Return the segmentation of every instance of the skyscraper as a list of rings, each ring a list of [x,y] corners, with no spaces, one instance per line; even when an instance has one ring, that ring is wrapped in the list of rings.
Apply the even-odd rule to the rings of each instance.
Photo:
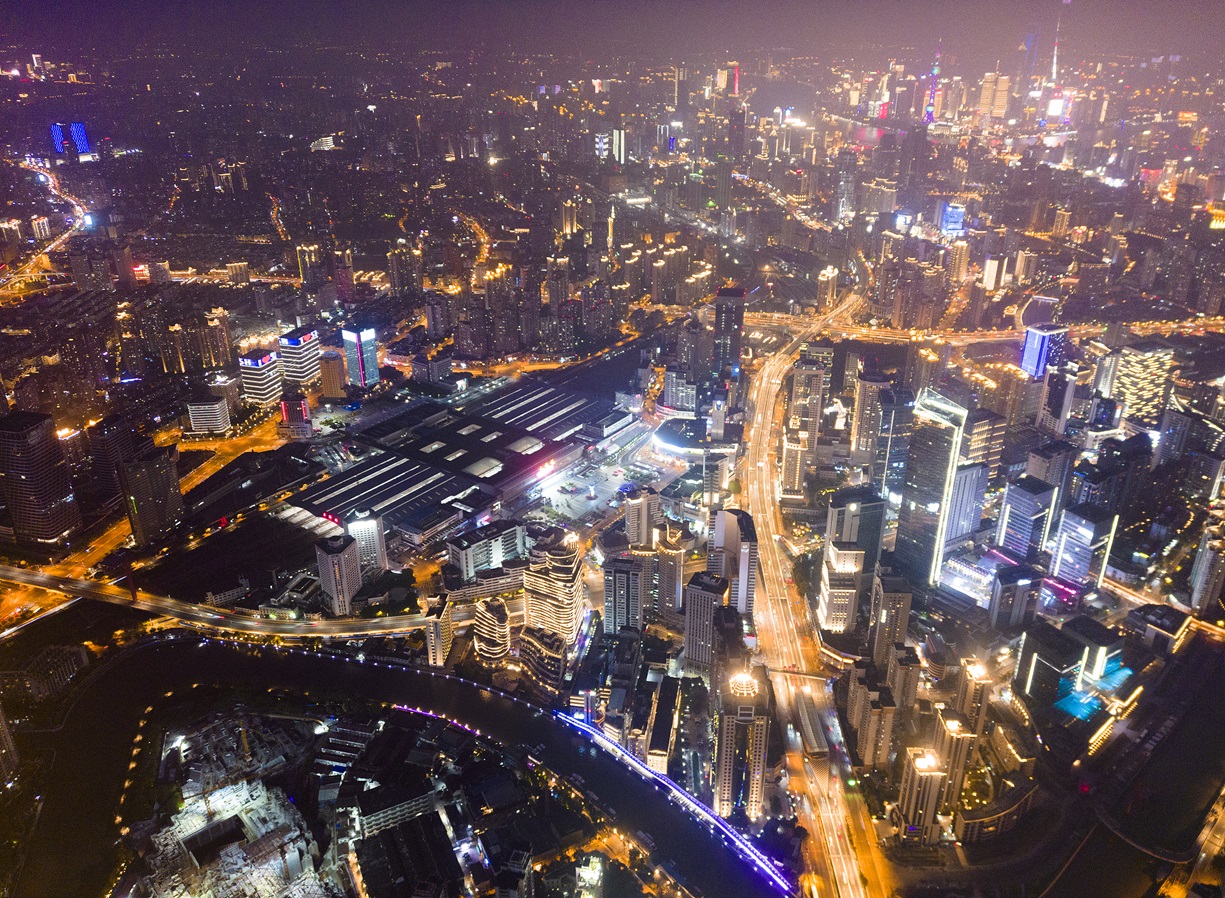
[[[954,483],[949,500],[948,522],[945,534],[945,546],[947,552],[957,545],[972,540],[982,521],[986,492],[988,484],[988,468],[984,463],[959,465],[954,476]]]
[[[906,749],[899,800],[895,808],[903,841],[911,841],[923,844],[934,844],[940,839],[940,825],[937,817],[946,779],[946,774],[937,755],[928,748],[911,747]]]
[[[473,625],[473,643],[478,660],[487,665],[495,666],[501,664],[509,655],[511,647],[511,637],[509,619],[509,612],[504,601],[498,598],[491,598],[477,602]]]
[[[319,539],[315,544],[321,591],[329,598],[331,614],[338,617],[352,615],[352,600],[361,589],[362,581],[359,548],[354,538],[345,534]]]
[[[19,541],[58,543],[72,534],[81,524],[81,516],[72,488],[70,472],[51,416],[27,411],[15,411],[0,420],[0,488],[12,518],[14,534]]]
[[[615,634],[623,627],[643,628],[644,599],[650,596],[650,571],[643,557],[628,556],[608,559],[604,565],[604,606],[603,625],[605,634]]]
[[[1190,604],[1196,615],[1209,620],[1218,620],[1225,616],[1225,528],[1218,519],[1210,522],[1204,529],[1193,564],[1190,580]]]
[[[1045,546],[1053,519],[1057,491],[1052,485],[1029,475],[1022,475],[1018,480],[1007,485],[998,520],[995,540],[996,544],[1021,560],[1031,560]]]
[[[962,658],[960,676],[954,709],[964,717],[973,733],[981,736],[984,731],[993,683],[981,661],[976,658]]]
[[[759,666],[750,671],[744,670],[732,675],[721,691],[714,783],[714,811],[724,819],[741,810],[751,820],[756,820],[763,812],[766,761],[770,715],[770,687],[763,667]]]
[[[320,366],[321,344],[318,338],[318,330],[312,327],[301,327],[280,336],[279,341],[283,377],[288,383],[298,386],[309,384],[318,380],[320,376]]]
[[[743,324],[747,291],[740,287],[723,287],[718,290],[714,300],[714,366],[716,375],[729,367],[738,374],[741,361]]]
[[[878,566],[873,579],[871,614],[870,648],[873,661],[879,671],[885,669],[895,645],[904,643],[908,627],[912,598],[911,586],[904,577],[894,574],[891,567],[883,560]]]
[[[998,475],[1008,423],[1007,419],[993,411],[985,408],[977,408],[967,413],[961,448],[961,461],[966,464],[982,463],[986,465],[988,478],[993,479]]]
[[[354,513],[346,523],[346,532],[357,542],[359,558],[364,579],[374,579],[388,569],[388,558],[385,539],[384,523],[382,517],[367,509],[363,509]]]
[[[135,448],[135,437],[130,423],[121,415],[110,415],[88,426],[86,432],[90,447],[92,479],[103,495],[114,496],[120,492],[121,466],[131,458]]]
[[[932,585],[938,581],[943,558],[959,455],[967,413],[965,408],[947,399],[930,388],[924,388],[914,406],[914,425],[903,485],[895,554],[897,565],[912,581]]]
[[[346,394],[347,372],[345,359],[342,354],[333,350],[328,350],[320,354],[320,371],[322,383],[322,399],[327,400],[345,399]]]
[[[265,408],[275,406],[281,398],[283,389],[279,354],[275,352],[257,351],[242,355],[239,359],[239,368],[243,394],[246,401]]]
[[[941,804],[946,813],[955,810],[959,804],[971,752],[976,740],[976,734],[966,718],[955,710],[939,707],[936,714],[935,753],[947,774]]]
[[[850,439],[850,448],[853,455],[863,456],[872,464],[875,460],[877,444],[881,431],[882,408],[880,395],[892,389],[892,380],[879,372],[864,371],[859,377],[856,385],[854,414],[852,420]]]
[[[1118,515],[1104,508],[1086,502],[1065,509],[1062,514],[1053,552],[1051,574],[1063,580],[1090,588],[1101,588],[1118,521]]]
[[[184,521],[184,509],[177,467],[166,447],[152,447],[121,466],[121,479],[122,493],[135,542],[139,546],[146,546],[171,532]]]
[[[1158,424],[1166,405],[1173,366],[1173,349],[1155,340],[1145,340],[1120,349],[1115,375],[1109,392],[1102,391],[1109,398],[1123,399],[1125,405],[1125,417],[1149,424]]]
[[[714,618],[716,608],[728,603],[729,585],[726,579],[709,572],[697,572],[691,576],[684,590],[684,647],[686,671],[709,679],[714,657]]]
[[[827,538],[823,553],[817,612],[818,624],[825,631],[839,633],[855,629],[858,609],[858,599],[864,567],[864,551],[849,543],[840,542]]]
[[[913,426],[913,415],[915,399],[914,393],[905,387],[882,391],[880,395],[881,419],[872,469],[872,484],[893,506],[900,502]]]
[[[584,603],[583,582],[584,563],[580,554],[577,534],[559,531],[549,538],[538,542],[531,549],[528,567],[524,575],[526,620],[528,625],[560,637],[567,648],[575,643],[582,620]]]
[[[651,546],[654,536],[654,530],[660,519],[660,501],[658,492],[650,487],[639,487],[626,496],[625,506],[626,535],[630,546]]]
[[[752,517],[748,512],[736,509],[722,509],[717,511],[708,546],[707,570],[728,580],[731,587],[731,602],[741,614],[752,616],[757,583],[758,555],[757,535]]]
[[[379,382],[377,332],[375,328],[361,325],[354,325],[342,329],[345,359],[347,364],[347,384],[363,389],[371,387]]]
[[[1053,325],[1039,325],[1028,327],[1022,349],[1021,368],[1033,378],[1042,378],[1048,367],[1057,367],[1062,363],[1067,332],[1067,328]]]

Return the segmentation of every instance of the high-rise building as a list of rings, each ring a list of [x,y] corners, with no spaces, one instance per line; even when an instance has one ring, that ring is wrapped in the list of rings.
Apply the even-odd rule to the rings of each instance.
[[[988,609],[992,628],[1001,631],[1018,629],[1031,623],[1035,616],[1042,577],[1041,571],[1027,565],[1007,565],[997,568],[992,581],[992,593]]]
[[[1056,491],[1052,514],[1052,527],[1063,507],[1067,504],[1073,472],[1081,451],[1075,446],[1065,441],[1052,441],[1030,451],[1027,462],[1026,474],[1052,485]]]
[[[872,485],[893,505],[900,503],[912,433],[915,398],[914,393],[906,388],[894,388],[880,393],[881,421],[872,470]]]
[[[818,273],[817,280],[817,309],[818,313],[832,309],[837,299],[839,270],[832,266],[827,266]]]
[[[836,490],[830,499],[827,512],[826,539],[851,544],[864,551],[864,570],[870,577],[880,559],[885,527],[885,500],[870,488],[863,485]]]
[[[321,591],[328,597],[331,613],[338,617],[352,615],[352,601],[362,587],[361,566],[359,548],[355,539],[347,534],[319,539],[315,544]]]
[[[528,680],[536,690],[547,695],[554,694],[560,690],[566,669],[567,643],[561,634],[530,625],[523,628],[519,636],[519,657],[521,666]]]
[[[1204,528],[1194,561],[1190,578],[1190,605],[1199,618],[1218,620],[1225,617],[1225,528],[1218,518]]]
[[[939,707],[936,714],[935,753],[947,774],[941,805],[946,812],[954,811],[959,805],[970,756],[976,740],[976,734],[966,718],[955,710]]]
[[[1158,424],[1167,402],[1173,366],[1173,349],[1155,340],[1147,340],[1120,348],[1115,376],[1109,392],[1103,392],[1107,397],[1122,399],[1125,404],[1125,417],[1153,425]]]
[[[742,615],[752,615],[757,584],[758,554],[757,534],[752,517],[747,511],[735,509],[719,509],[716,514],[708,545],[707,570],[728,580],[731,587],[731,602]]]
[[[724,819],[741,810],[750,820],[757,820],[763,813],[766,763],[770,716],[770,687],[762,666],[732,674],[720,692],[720,704],[714,776],[714,811]]]
[[[1046,545],[1054,515],[1057,490],[1050,484],[1026,474],[1006,486],[998,520],[995,540],[996,544],[1021,560],[1032,560]]]
[[[121,485],[127,513],[137,546],[147,546],[173,531],[184,519],[184,508],[176,464],[166,447],[152,447],[121,466]]]
[[[655,544],[655,557],[656,585],[654,610],[657,618],[676,626],[680,615],[683,610],[684,586],[685,549],[679,533],[666,527],[659,529]]]
[[[819,430],[827,382],[830,376],[824,359],[812,352],[805,346],[792,367],[792,383],[787,406],[788,426],[808,435],[810,445],[815,446]]]
[[[1067,328],[1053,325],[1038,325],[1027,328],[1022,351],[1021,369],[1032,377],[1041,379],[1044,375],[1048,367],[1058,367],[1063,362]]]
[[[876,570],[873,582],[871,613],[870,649],[873,662],[878,670],[886,668],[894,647],[905,642],[912,600],[912,592],[910,584],[905,578],[893,573],[891,567],[882,560]]]
[[[14,780],[20,766],[19,758],[9,726],[2,707],[0,707],[0,784],[8,784]]]
[[[299,392],[290,392],[283,395],[280,402],[281,410],[280,431],[290,439],[305,441],[311,439],[314,433],[308,399],[305,395]]]
[[[945,536],[946,552],[959,544],[972,540],[982,521],[986,493],[989,479],[987,464],[959,464],[954,476],[954,482],[949,501],[948,521]]]
[[[938,581],[943,559],[959,456],[967,414],[966,409],[926,387],[914,405],[914,423],[902,492],[895,555],[897,565],[912,581],[932,585]]]
[[[505,662],[510,653],[511,639],[509,612],[504,601],[499,598],[490,598],[477,602],[473,625],[473,643],[478,660],[487,665],[497,666]]]
[[[344,356],[340,353],[333,350],[329,350],[320,353],[320,372],[322,383],[322,390],[321,395],[324,400],[343,400],[346,396],[347,370]]]
[[[267,408],[275,406],[280,400],[283,388],[279,355],[273,351],[256,351],[239,357],[239,369],[244,399],[251,404]]]
[[[1052,556],[1051,574],[1059,579],[1093,589],[1100,588],[1109,558],[1118,521],[1118,515],[1102,507],[1085,502],[1065,509],[1062,514]]]
[[[628,494],[625,499],[625,526],[627,539],[631,546],[650,546],[654,538],[655,529],[661,519],[659,493],[651,487],[639,487]]]
[[[12,518],[14,535],[21,542],[58,543],[70,536],[81,525],[81,515],[74,495],[69,468],[51,416],[27,411],[15,411],[0,419],[0,490]]]
[[[1079,677],[1084,656],[1084,646],[1042,618],[1026,629],[1017,652],[1017,662],[1012,681],[1013,693],[1032,709],[1047,709],[1072,692]]]
[[[730,587],[726,579],[709,572],[697,572],[691,576],[684,589],[684,641],[685,667],[687,671],[708,679],[712,669],[714,657],[714,621],[716,609],[728,603]]]
[[[969,246],[966,240],[956,240],[950,248],[948,258],[948,276],[950,284],[956,289],[963,284],[969,274]]]
[[[224,397],[208,395],[188,401],[187,408],[191,430],[195,433],[224,433],[230,429],[232,422],[229,404]]]
[[[528,567],[524,575],[526,622],[530,626],[560,637],[567,648],[575,643],[582,621],[584,605],[583,576],[585,566],[580,552],[577,534],[559,532],[551,537],[537,542],[531,549]]]
[[[958,689],[953,709],[965,717],[973,734],[981,736],[984,731],[993,683],[982,662],[975,658],[962,658]]]
[[[850,439],[851,453],[867,458],[870,463],[875,460],[877,445],[880,436],[882,414],[881,395],[892,388],[892,380],[881,373],[866,371],[859,376],[856,385],[854,414],[852,420]]]
[[[92,478],[102,495],[111,496],[119,494],[121,489],[120,472],[123,464],[131,458],[135,450],[135,436],[128,420],[120,415],[111,415],[89,425],[86,430],[90,448]]]
[[[346,532],[357,542],[359,558],[364,578],[371,581],[388,569],[388,558],[385,539],[384,523],[382,517],[367,509],[355,511],[346,523]]]
[[[366,389],[379,383],[377,332],[374,327],[353,325],[342,329],[342,336],[347,367],[347,384],[362,389]]]
[[[287,382],[296,386],[301,386],[313,383],[320,378],[320,365],[321,345],[316,327],[300,327],[280,336],[279,341],[282,375]]]
[[[714,301],[714,350],[713,359],[717,374],[730,367],[734,372],[739,372],[742,350],[742,338],[747,291],[740,287],[723,287],[717,291]]]
[[[604,608],[603,625],[605,634],[615,634],[625,627],[641,629],[644,623],[643,614],[650,592],[650,582],[653,565],[648,566],[647,559],[634,556],[609,558],[604,564]]]
[[[906,749],[899,800],[895,808],[903,841],[911,841],[923,844],[934,844],[939,840],[941,827],[937,817],[946,779],[946,774],[937,755],[928,748],[912,747]]]
[[[963,463],[970,464],[984,463],[987,467],[989,479],[993,479],[998,475],[1008,424],[1007,419],[991,410],[983,408],[978,408],[968,412],[961,447],[961,459]]]
[[[827,538],[824,547],[818,596],[817,614],[818,624],[825,631],[836,633],[856,630],[858,602],[864,568],[864,551],[853,544],[837,541]]]
[[[456,568],[462,582],[473,582],[479,572],[504,566],[506,562],[525,557],[528,552],[526,528],[524,522],[512,520],[495,521],[447,540],[448,563]]]
[[[436,602],[431,604],[423,614],[426,643],[426,657],[428,665],[435,668],[445,667],[453,642],[454,629],[453,622],[453,606],[447,596],[442,596]]]

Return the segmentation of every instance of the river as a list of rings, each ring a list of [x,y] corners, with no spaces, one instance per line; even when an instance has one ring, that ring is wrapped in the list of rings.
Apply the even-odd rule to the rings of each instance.
[[[27,861],[15,893],[18,898],[98,898],[115,863],[118,847],[115,817],[138,726],[148,706],[157,707],[167,692],[191,689],[196,682],[232,689],[253,685],[304,692],[334,689],[360,698],[426,708],[479,730],[506,745],[544,745],[540,760],[560,775],[579,774],[602,803],[616,814],[618,829],[647,832],[656,844],[656,859],[671,858],[681,876],[707,898],[738,898],[772,893],[768,884],[704,826],[696,823],[660,792],[565,725],[526,706],[464,682],[421,671],[385,668],[288,651],[182,638],[136,649],[87,681],[58,731],[29,738],[27,745],[53,749],[54,761]]]

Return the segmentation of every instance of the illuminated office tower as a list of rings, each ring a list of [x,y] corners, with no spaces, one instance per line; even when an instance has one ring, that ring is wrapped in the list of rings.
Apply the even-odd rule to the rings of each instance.
[[[529,565],[524,574],[526,620],[528,625],[561,637],[567,648],[575,643],[582,620],[584,603],[583,584],[584,563],[580,554],[578,534],[566,533],[562,536],[539,542],[530,550]]]
[[[655,551],[656,591],[654,597],[656,615],[666,622],[675,622],[677,617],[683,610],[685,549],[680,537],[680,533],[669,528],[661,528],[656,538]]]
[[[504,601],[498,598],[491,598],[477,602],[473,625],[473,643],[478,660],[487,665],[494,666],[502,664],[509,655],[511,647],[511,638],[509,612]]]
[[[1077,389],[1080,376],[1080,367],[1073,361],[1058,367],[1048,367],[1043,380],[1041,397],[1035,423],[1040,431],[1059,436],[1065,435],[1077,398]]]
[[[352,601],[362,587],[361,565],[358,545],[352,537],[346,534],[319,539],[315,544],[321,591],[328,597],[331,614],[338,617],[352,615]]]
[[[394,296],[404,296],[422,289],[422,254],[420,250],[406,246],[399,246],[386,253],[389,287]]]
[[[86,426],[86,435],[89,441],[91,464],[91,476],[96,486],[104,495],[113,496],[120,492],[121,466],[132,457],[135,447],[135,436],[130,423],[121,415],[110,415]]]
[[[993,577],[991,598],[988,609],[991,628],[1002,631],[1016,629],[1027,625],[1034,620],[1042,581],[1042,573],[1035,568],[1025,565],[1005,565],[997,568]]]
[[[972,539],[982,521],[986,492],[989,480],[987,465],[979,464],[961,464],[955,472],[953,489],[949,501],[948,522],[945,535],[946,552],[956,545]]]
[[[322,280],[322,251],[320,245],[298,245],[297,250],[297,257],[299,268],[299,276],[304,287],[308,289],[317,288]]]
[[[11,516],[14,535],[19,542],[56,543],[65,539],[81,526],[81,516],[72,487],[71,474],[50,415],[18,410],[0,419],[0,489]]]
[[[897,567],[915,582],[934,585],[938,580],[943,561],[959,455],[967,414],[966,409],[929,388],[924,388],[915,403],[913,428],[903,484],[895,553]]]
[[[699,675],[709,681],[714,655],[714,620],[716,609],[728,603],[729,585],[727,579],[708,572],[697,572],[691,576],[684,590],[684,647],[686,671]]]
[[[1027,328],[1022,350],[1021,369],[1032,377],[1041,379],[1049,367],[1057,367],[1062,364],[1067,332],[1067,328],[1053,325],[1038,325]]]
[[[880,393],[881,419],[872,471],[872,485],[893,505],[900,503],[913,427],[915,396],[908,388],[893,388]]]
[[[384,525],[382,517],[367,509],[356,511],[346,523],[347,533],[356,541],[364,579],[373,580],[388,569],[388,558],[385,539]]]
[[[976,734],[966,718],[955,710],[939,707],[936,714],[935,753],[946,772],[946,780],[941,803],[944,812],[952,812],[960,803],[960,798],[971,753],[976,740]]]
[[[1057,489],[1048,483],[1026,474],[1007,485],[998,520],[995,540],[996,544],[1021,560],[1031,560],[1045,546],[1053,519]]]
[[[567,646],[564,637],[557,633],[546,631],[538,627],[528,625],[523,628],[519,635],[519,655],[520,665],[528,681],[538,690],[547,694],[552,694],[560,691],[566,668]]]
[[[840,633],[855,629],[858,610],[858,600],[864,568],[864,550],[856,547],[852,544],[838,542],[827,538],[823,553],[817,612],[818,624],[824,631]]]
[[[873,661],[879,671],[886,669],[895,646],[905,642],[912,600],[912,590],[909,582],[903,577],[894,573],[883,560],[878,566],[874,575],[871,604],[871,625],[869,645]]]
[[[763,666],[756,666],[752,671],[746,670],[733,674],[721,691],[714,782],[714,810],[720,816],[726,818],[740,810],[751,820],[757,820],[763,813],[766,762],[770,715],[770,690]]]
[[[454,635],[453,604],[445,594],[435,603],[431,603],[423,614],[426,643],[426,660],[429,667],[440,668],[445,666],[452,647]]]
[[[1067,502],[1075,466],[1081,450],[1070,443],[1061,440],[1046,443],[1030,451],[1027,461],[1026,474],[1051,484],[1056,490],[1050,527],[1054,526],[1060,512]]]
[[[941,828],[937,817],[946,779],[946,775],[936,754],[927,748],[911,747],[906,749],[899,800],[895,808],[903,841],[934,844],[939,840]]]
[[[805,496],[804,481],[810,451],[808,433],[788,428],[784,428],[782,454],[782,497],[790,499],[799,499]]]
[[[135,542],[139,546],[146,546],[171,532],[184,521],[184,509],[177,466],[166,447],[154,447],[123,463],[120,468],[122,494]]]
[[[814,354],[802,351],[792,367],[792,384],[788,399],[787,415],[790,427],[808,434],[810,444],[815,446],[819,428],[824,399],[824,388],[829,375],[824,360]]]
[[[987,467],[988,478],[993,479],[998,475],[1008,423],[1004,417],[988,409],[978,408],[968,412],[961,447],[961,460],[963,464],[971,464],[984,463]]]
[[[243,397],[249,403],[266,408],[275,407],[281,398],[283,387],[278,353],[273,351],[256,351],[239,357],[239,368]]]
[[[1190,578],[1191,606],[1197,616],[1210,620],[1225,619],[1225,527],[1217,518],[1205,527],[1194,561]]]
[[[1125,417],[1151,424],[1158,423],[1166,405],[1173,365],[1173,349],[1153,339],[1122,347],[1119,351],[1117,366],[1110,392],[1103,394],[1110,398],[1121,399],[1125,404]]]
[[[731,602],[741,614],[752,616],[757,583],[758,549],[756,529],[751,515],[747,511],[722,509],[717,511],[708,546],[707,570],[729,581],[731,589]]]
[[[1051,574],[1059,579],[1093,589],[1100,588],[1108,561],[1118,520],[1118,515],[1102,507],[1082,502],[1063,511],[1053,550]]]
[[[834,492],[829,501],[826,525],[826,539],[851,545],[864,551],[864,573],[871,577],[880,560],[885,527],[885,500],[868,486],[843,487]]]
[[[651,487],[639,487],[627,495],[625,502],[625,524],[627,540],[631,546],[649,546],[653,543],[655,529],[661,519],[659,493]]]
[[[892,382],[887,376],[874,372],[863,372],[856,382],[854,414],[852,420],[850,439],[850,446],[852,454],[875,460],[877,444],[880,435],[882,414],[881,397],[883,393],[892,390]]]
[[[301,327],[280,336],[279,341],[282,375],[285,381],[298,386],[309,384],[319,379],[321,347],[317,329],[310,327]]]
[[[610,558],[603,564],[604,582],[604,603],[603,626],[605,634],[616,634],[622,627],[643,628],[644,603],[650,599],[653,565],[643,558],[631,556]]]
[[[0,707],[0,785],[11,783],[15,778],[20,765],[18,753],[2,707]]]
[[[716,375],[730,367],[735,372],[739,372],[742,350],[742,337],[747,290],[739,287],[723,287],[717,291],[714,301],[714,347],[713,358]]]
[[[375,327],[355,326],[341,329],[347,366],[347,380],[350,385],[365,389],[378,384],[380,380],[378,365],[378,350]]]

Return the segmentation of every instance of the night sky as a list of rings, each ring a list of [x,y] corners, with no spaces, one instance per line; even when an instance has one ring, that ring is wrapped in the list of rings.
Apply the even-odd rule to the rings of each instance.
[[[204,47],[251,40],[263,42],[336,41],[373,46],[426,47],[519,46],[526,50],[647,53],[747,52],[766,46],[836,54],[910,47],[923,58],[941,37],[951,60],[975,69],[1013,52],[1027,32],[1038,31],[1041,45],[1049,48],[1057,12],[1063,11],[1062,47],[1069,63],[1081,55],[1108,52],[1150,56],[1191,53],[1199,67],[1219,61],[1225,25],[1225,3],[1220,0],[1149,2],[1142,0],[1039,0],[1035,2],[936,0],[841,2],[830,0],[418,0],[123,0],[8,0],[0,5],[0,30],[9,42],[41,41],[52,46],[118,48],[150,41],[185,40]]]

